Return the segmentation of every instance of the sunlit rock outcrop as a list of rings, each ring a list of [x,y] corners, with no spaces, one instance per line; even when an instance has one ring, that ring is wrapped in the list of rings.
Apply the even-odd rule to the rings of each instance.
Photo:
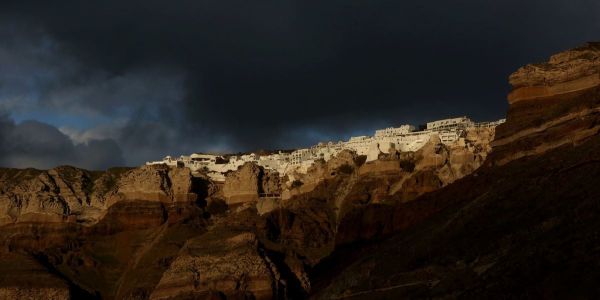
[[[30,169],[23,170],[11,169],[0,169],[0,205],[1,209],[0,218],[4,224],[19,222],[94,222],[105,208],[106,198],[115,187],[115,183],[122,173],[122,169],[112,169],[99,176],[98,172],[91,172],[71,167],[59,167],[46,171]]]
[[[119,182],[113,201],[132,200],[140,200],[164,202],[166,203],[196,201],[196,195],[192,193],[192,176],[190,170],[186,168],[172,168],[162,165],[155,165],[151,166],[145,166],[132,170],[124,175]]]
[[[497,164],[503,164],[521,157],[535,155],[565,145],[576,144],[596,134],[600,128],[599,122],[600,110],[600,43],[588,43],[587,45],[560,53],[553,56],[546,63],[527,65],[510,76],[510,82],[514,90],[509,94],[508,99],[510,105],[507,117],[507,122],[497,128],[497,135],[493,144],[494,152],[492,161]]]
[[[223,195],[228,205],[232,205],[249,202],[256,202],[261,197],[270,195],[279,196],[281,192],[280,181],[279,175],[275,172],[270,170],[266,170],[262,167],[254,163],[246,163],[237,170],[229,173],[228,173],[225,181],[223,185]]]

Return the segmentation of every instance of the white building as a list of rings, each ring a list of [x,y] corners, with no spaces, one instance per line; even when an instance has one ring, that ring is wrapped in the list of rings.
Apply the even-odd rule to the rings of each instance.
[[[389,137],[407,134],[415,130],[415,127],[411,125],[402,125],[402,126],[394,128],[395,127],[391,127],[383,129],[376,130],[375,133],[374,137],[376,138],[383,137]]]
[[[348,141],[343,144],[343,148],[346,149],[354,150],[358,155],[367,155],[369,151],[371,145],[375,140],[374,138],[367,136],[360,136],[356,137],[351,137]]]
[[[163,164],[172,167],[177,167],[179,161],[176,159],[174,159],[170,156],[165,156],[162,161],[157,161],[147,162],[146,165],[156,165]]]
[[[434,121],[432,122],[428,122],[426,126],[427,130],[444,130],[460,128],[464,128],[469,127],[475,125],[468,117],[462,116],[464,117],[446,119]]]
[[[354,151],[359,155],[367,155],[367,161],[376,160],[380,153],[388,153],[392,148],[402,152],[417,151],[427,143],[432,135],[438,135],[442,143],[449,144],[455,143],[463,136],[468,128],[475,127],[494,127],[505,122],[505,119],[492,122],[475,123],[466,117],[460,117],[434,121],[426,124],[426,129],[421,131],[415,131],[415,127],[411,125],[404,125],[376,130],[373,136],[363,136],[351,137],[347,142],[331,142],[321,143],[306,149],[298,149],[290,153],[280,152],[268,155],[257,155],[253,153],[239,156],[233,156],[225,157],[216,155],[195,153],[188,156],[180,156],[177,160],[168,155],[161,161],[148,162],[145,164],[163,164],[173,167],[188,167],[194,172],[204,172],[215,181],[224,181],[226,172],[236,170],[246,162],[254,162],[267,169],[276,171],[282,176],[294,172],[305,173],[312,164],[319,160],[327,161],[336,156],[341,150],[348,149]]]
[[[311,157],[311,154],[310,149],[299,149],[292,152],[289,158],[289,161],[290,165],[294,166],[299,165],[303,162],[302,161],[306,160]]]
[[[503,118],[496,121],[486,122],[475,123],[475,127],[494,127],[506,122],[506,119]]]

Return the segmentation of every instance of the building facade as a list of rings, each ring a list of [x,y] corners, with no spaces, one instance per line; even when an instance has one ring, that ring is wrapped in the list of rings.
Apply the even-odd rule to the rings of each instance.
[[[367,161],[377,160],[381,153],[388,153],[393,149],[403,152],[412,151],[417,151],[427,143],[433,135],[437,135],[443,144],[452,144],[464,137],[467,128],[480,127],[494,127],[504,123],[505,119],[489,122],[476,123],[465,117],[459,117],[428,122],[422,131],[415,131],[415,127],[411,125],[404,125],[376,130],[373,136],[363,136],[351,137],[348,141],[335,143],[331,142],[320,143],[309,148],[298,149],[290,153],[279,152],[267,155],[259,155],[253,154],[222,156],[216,155],[195,153],[188,156],[181,156],[177,159],[167,155],[162,161],[147,162],[148,165],[157,164],[163,164],[173,167],[188,167],[194,172],[204,172],[215,181],[224,181],[226,172],[233,171],[248,162],[254,162],[267,169],[276,171],[282,176],[292,172],[305,173],[312,164],[319,160],[327,161],[334,157],[340,152],[345,149],[353,151],[360,155],[367,155]]]

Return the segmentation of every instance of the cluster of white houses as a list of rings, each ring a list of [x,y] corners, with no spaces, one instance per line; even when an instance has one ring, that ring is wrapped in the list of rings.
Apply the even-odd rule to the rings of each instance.
[[[441,141],[446,144],[454,143],[460,139],[468,128],[479,127],[494,127],[504,122],[505,118],[492,122],[475,123],[466,117],[460,117],[429,122],[418,131],[411,125],[405,125],[376,130],[374,136],[362,136],[352,137],[347,141],[320,143],[309,148],[296,150],[290,153],[282,152],[266,155],[249,154],[245,155],[229,155],[225,156],[206,154],[193,154],[176,158],[169,156],[159,161],[147,162],[146,165],[163,164],[175,167],[188,167],[195,172],[201,171],[207,173],[213,180],[223,181],[226,172],[235,170],[247,162],[254,162],[267,169],[276,171],[282,176],[293,171],[303,173],[317,160],[329,160],[343,150],[348,149],[354,151],[358,154],[367,156],[367,161],[376,160],[380,153],[388,153],[391,148],[401,151],[416,151],[426,144],[432,135],[438,135]]]

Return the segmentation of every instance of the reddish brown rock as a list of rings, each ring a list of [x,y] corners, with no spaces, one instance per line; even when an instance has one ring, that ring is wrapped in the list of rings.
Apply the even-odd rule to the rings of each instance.
[[[514,89],[508,97],[510,105],[506,123],[498,127],[496,138],[493,144],[494,150],[490,162],[501,164],[526,156],[536,155],[561,146],[577,144],[592,136],[596,135],[600,129],[600,47],[598,43],[590,43],[584,46],[553,55],[547,63],[529,65],[520,69],[509,77]]]
[[[600,67],[600,43],[594,42],[590,42],[583,46],[559,53],[551,56],[548,62],[537,64],[530,64],[519,69],[509,77],[509,82],[515,89],[510,93],[513,94],[521,88],[544,87],[548,88],[559,84],[563,84],[580,80],[598,75],[598,71]],[[573,90],[568,90],[565,92],[570,92]],[[558,94],[558,91],[552,94]],[[515,100],[519,100],[518,96]]]

